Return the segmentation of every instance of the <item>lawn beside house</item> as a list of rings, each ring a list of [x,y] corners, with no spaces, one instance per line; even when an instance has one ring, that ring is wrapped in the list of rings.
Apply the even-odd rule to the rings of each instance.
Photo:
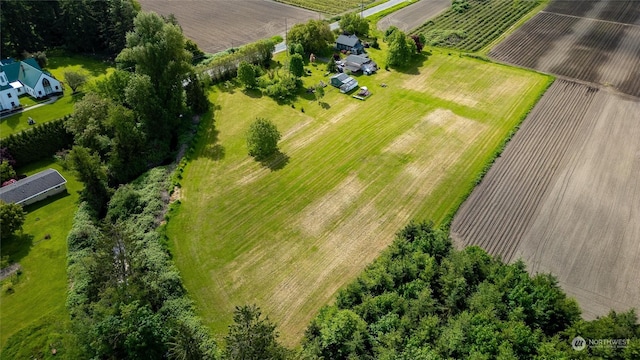
[[[54,344],[60,352],[63,339],[69,336],[61,330],[69,320],[65,305],[67,286],[66,261],[67,246],[66,239],[72,225],[73,217],[77,208],[78,194],[82,186],[73,176],[51,160],[36,163],[17,171],[29,175],[50,168],[58,170],[67,180],[67,193],[63,193],[26,207],[27,215],[22,235],[8,241],[3,238],[2,247],[2,256],[7,256],[21,265],[22,273],[18,276],[13,276],[2,281],[2,291],[0,295],[0,347],[2,347],[2,358],[25,358],[14,355],[19,354],[32,356],[40,350],[47,354],[49,345]],[[11,336],[25,329],[20,335],[10,341]]]
[[[79,97],[78,95],[72,95],[71,89],[65,85],[64,95],[53,103],[9,116],[0,120],[0,139],[10,135],[32,127],[27,122],[29,116],[36,121],[36,125],[58,119],[73,112],[73,106]],[[64,84],[64,72],[71,71],[82,72],[88,75],[88,83],[104,77],[115,69],[112,64],[92,58],[78,55],[70,55],[59,52],[54,52],[48,58],[48,62],[47,66],[44,70],[49,72],[58,80]],[[26,109],[32,106],[48,100],[36,100],[26,95],[22,95],[19,99]]]

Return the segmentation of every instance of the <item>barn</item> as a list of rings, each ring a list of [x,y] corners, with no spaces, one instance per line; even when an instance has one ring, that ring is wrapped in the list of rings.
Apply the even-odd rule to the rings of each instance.
[[[56,169],[48,169],[15,182],[9,185],[0,188],[0,199],[6,203],[14,203],[26,206],[45,199],[49,197],[66,191],[66,180]]]
[[[358,87],[358,81],[344,73],[340,73],[335,75],[330,78],[330,82],[332,86],[339,88],[341,93],[346,93]]]

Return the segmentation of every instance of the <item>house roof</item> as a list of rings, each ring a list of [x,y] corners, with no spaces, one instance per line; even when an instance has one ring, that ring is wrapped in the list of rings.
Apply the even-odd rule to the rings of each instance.
[[[351,47],[354,47],[359,41],[358,37],[354,35],[346,35],[342,34],[338,38],[337,37],[336,44],[340,44]]]
[[[0,62],[0,72],[4,71],[9,82],[19,81],[23,84],[31,88],[34,88],[43,73],[35,58],[31,58],[21,61],[14,61],[11,59],[5,59]]]
[[[347,62],[353,63],[361,65],[370,61],[371,61],[371,59],[367,57],[358,55],[354,55],[352,54],[348,56],[347,56],[345,60]]]
[[[350,77],[346,74],[344,73],[340,73],[333,76],[331,77],[334,78],[343,82],[347,81],[349,78]]]
[[[0,189],[0,199],[7,203],[15,203],[20,204],[51,189],[66,183],[66,179],[55,169],[48,169],[1,188]]]

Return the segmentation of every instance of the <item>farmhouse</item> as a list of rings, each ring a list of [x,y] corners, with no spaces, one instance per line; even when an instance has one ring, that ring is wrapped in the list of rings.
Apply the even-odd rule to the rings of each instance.
[[[365,74],[369,75],[377,71],[377,64],[369,58],[366,54],[360,55],[354,55],[350,55],[343,61],[344,67],[354,73],[361,71]]]
[[[341,93],[346,93],[358,87],[358,81],[344,73],[340,73],[335,75],[330,78],[330,82],[332,86],[339,88]]]
[[[23,61],[16,61],[12,59],[6,59],[0,60],[0,111],[12,110],[20,106],[19,95],[27,94],[36,99],[43,98],[58,93],[62,93],[62,85],[49,73],[42,70],[34,58],[30,58]]]
[[[14,203],[22,205],[29,205],[42,200],[46,198],[66,191],[66,179],[57,171],[53,169],[48,169],[15,182],[9,185],[0,188],[0,200],[9,203]]]
[[[335,44],[336,49],[341,51],[343,50],[348,51],[354,54],[359,54],[364,53],[364,47],[360,40],[357,36],[353,35],[340,35],[336,40],[336,46]]]

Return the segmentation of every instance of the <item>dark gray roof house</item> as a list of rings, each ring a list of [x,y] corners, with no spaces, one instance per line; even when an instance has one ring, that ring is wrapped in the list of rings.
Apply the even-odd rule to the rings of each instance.
[[[7,203],[14,203],[24,205],[29,205],[31,204],[62,192],[66,190],[66,179],[56,170],[52,169],[48,169],[31,176],[29,176],[14,183],[0,188],[0,199]]]
[[[369,75],[377,71],[377,64],[369,58],[366,54],[362,55],[353,55],[353,54],[346,57],[344,61],[345,68],[355,73],[361,71],[365,74]]]
[[[360,54],[364,52],[364,47],[360,40],[357,36],[353,35],[347,35],[341,34],[336,40],[336,49],[341,50],[350,51],[351,53]]]

